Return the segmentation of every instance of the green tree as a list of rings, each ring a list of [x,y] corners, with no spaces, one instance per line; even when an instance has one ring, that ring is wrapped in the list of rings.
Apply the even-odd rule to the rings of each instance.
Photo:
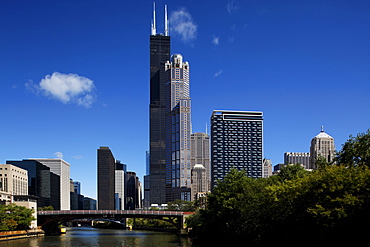
[[[268,195],[265,187],[269,185],[270,180],[266,179],[257,179],[249,178],[244,170],[240,171],[235,169],[231,169],[228,175],[221,181],[217,185],[212,193],[208,195],[208,204],[206,209],[201,209],[188,219],[187,223],[188,227],[192,228],[192,235],[195,241],[200,243],[218,246],[238,246],[241,242],[251,244],[258,242],[261,235],[268,226],[268,219],[270,215],[268,208],[271,203],[272,196]]]
[[[16,205],[14,204],[11,204],[7,205],[0,205],[0,230],[21,230],[28,229],[30,225],[32,220],[36,220],[35,219],[32,215],[34,211],[25,207]]]
[[[303,177],[304,176],[309,173],[309,172],[305,170],[303,166],[301,164],[297,163],[298,164],[291,165],[287,165],[281,168],[281,169],[277,176],[282,181],[292,180]]]
[[[289,180],[280,180],[273,177],[266,179],[254,179],[246,177],[245,172],[232,170],[208,197],[208,205],[206,209],[200,209],[188,219],[187,225],[192,228],[191,234],[196,244],[224,246],[236,246],[241,243],[252,246],[266,246],[277,243],[283,243],[289,246],[305,239],[305,243],[312,244],[330,245],[369,243],[366,232],[366,227],[370,222],[370,169],[366,167],[325,166],[320,169],[311,172],[306,175]]]
[[[195,203],[190,201],[178,200],[174,200],[176,201],[170,202],[168,203],[167,210],[172,211],[178,211],[191,212],[195,211],[196,207],[195,208]]]
[[[272,238],[278,238],[283,241],[297,241],[300,239],[308,239],[312,244],[319,241],[329,243],[359,243],[362,241],[367,241],[364,226],[369,224],[370,220],[370,215],[368,211],[370,194],[370,170],[366,168],[347,168],[343,166],[328,166],[321,169],[313,171],[310,175],[285,183],[273,185],[267,188],[274,197],[274,202],[271,208],[274,218],[271,222],[271,233],[268,235]]]
[[[54,207],[50,205],[51,206],[39,207],[38,206],[38,211],[50,211],[54,210]]]
[[[342,150],[337,153],[336,161],[339,165],[350,166],[365,166],[370,167],[370,129],[368,129],[366,133],[359,133],[356,137],[350,136],[346,143],[342,146]]]
[[[318,156],[315,162],[316,167],[319,169],[325,168],[326,167],[332,164],[328,162],[325,157],[321,156]]]

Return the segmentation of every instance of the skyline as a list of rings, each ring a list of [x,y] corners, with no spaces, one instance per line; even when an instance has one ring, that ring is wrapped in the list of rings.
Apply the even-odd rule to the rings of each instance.
[[[273,165],[284,162],[284,152],[309,152],[310,141],[319,133],[322,125],[327,133],[333,137],[338,151],[348,137],[367,130],[370,122],[370,61],[369,2],[325,1],[295,2],[255,1],[189,1],[185,4],[177,0],[172,2],[156,1],[157,32],[164,32],[164,5],[168,3],[171,43],[171,54],[180,53],[191,65],[190,80],[193,132],[209,132],[211,113],[215,110],[263,111],[264,117],[264,157],[272,160]],[[109,146],[115,158],[127,165],[128,171],[136,171],[142,183],[146,167],[145,153],[149,148],[149,42],[153,1],[130,2],[110,0],[103,3],[96,1],[24,1],[0,3],[0,65],[1,71],[0,88],[3,93],[0,99],[0,107],[3,118],[0,124],[2,147],[0,154],[0,163],[5,164],[7,160],[19,160],[31,158],[62,158],[71,165],[71,179],[81,182],[82,194],[95,198],[97,193],[97,150],[101,146]]]

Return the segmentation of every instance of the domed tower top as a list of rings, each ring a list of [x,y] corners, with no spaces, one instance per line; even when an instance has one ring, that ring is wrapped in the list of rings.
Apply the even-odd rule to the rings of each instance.
[[[333,137],[332,137],[326,133],[324,131],[324,126],[321,126],[321,130],[319,134],[314,137],[317,138],[332,138],[333,140]]]
[[[316,169],[316,161],[318,157],[324,157],[328,163],[330,163],[334,160],[335,154],[335,149],[334,138],[326,133],[325,134],[324,129],[322,125],[320,133],[314,137],[311,141],[310,152],[310,169]]]

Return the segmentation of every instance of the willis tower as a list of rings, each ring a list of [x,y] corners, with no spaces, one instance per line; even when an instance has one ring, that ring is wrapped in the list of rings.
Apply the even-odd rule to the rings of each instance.
[[[167,6],[165,6],[165,16],[164,20],[165,26],[164,34],[157,33],[156,26],[155,5],[154,5],[152,25],[151,24],[150,47],[150,87],[149,126],[149,144],[150,148],[148,169],[148,174],[145,178],[145,196],[146,206],[150,206],[152,204],[158,204],[158,205],[166,203],[166,120],[166,88],[166,80],[165,63],[170,60],[170,39],[168,27]]]

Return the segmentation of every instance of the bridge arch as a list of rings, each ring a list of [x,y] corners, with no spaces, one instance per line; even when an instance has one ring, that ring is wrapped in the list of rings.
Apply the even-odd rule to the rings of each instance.
[[[167,218],[171,219],[175,226],[179,231],[184,228],[184,223],[186,217],[192,214],[192,212],[166,211],[127,210],[54,210],[52,211],[38,211],[38,225],[42,227],[45,231],[46,226],[49,226],[46,228],[53,228],[57,227],[56,222],[61,221],[68,221],[74,219],[92,218],[97,219],[99,218],[104,219],[111,219],[134,218],[151,218],[165,220]],[[177,219],[177,223],[175,223],[174,219]]]

